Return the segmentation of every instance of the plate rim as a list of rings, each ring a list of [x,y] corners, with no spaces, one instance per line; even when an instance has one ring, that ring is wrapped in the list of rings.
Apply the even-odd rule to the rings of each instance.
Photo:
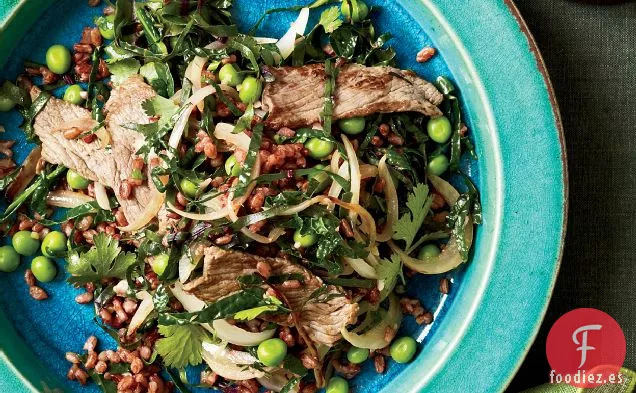
[[[546,86],[548,94],[561,149],[563,201],[562,210],[563,219],[561,223],[561,235],[556,260],[550,262],[555,265],[554,273],[551,278],[549,289],[545,295],[546,300],[540,313],[535,320],[531,335],[528,339],[522,353],[517,359],[507,378],[501,378],[501,388],[508,386],[524,360],[537,335],[545,317],[556,283],[562,260],[567,227],[569,208],[569,186],[566,144],[562,120],[555,92],[544,61],[536,42],[513,0],[504,0],[505,5],[518,24],[531,49],[532,55],[536,60],[538,70]],[[21,14],[29,8],[34,8],[29,6],[35,3],[31,0],[19,0],[7,17],[0,24],[0,34],[12,29],[13,22],[21,17]],[[16,366],[16,362],[10,361],[14,366],[16,371],[23,376],[31,374]],[[31,24],[14,30],[22,30],[21,37]],[[0,313],[0,325],[6,321],[4,314]],[[47,6],[54,2],[47,0]],[[7,47],[0,45],[3,50]],[[12,53],[12,46],[8,53]],[[44,11],[47,7],[41,7]],[[422,0],[425,4],[426,0]]]

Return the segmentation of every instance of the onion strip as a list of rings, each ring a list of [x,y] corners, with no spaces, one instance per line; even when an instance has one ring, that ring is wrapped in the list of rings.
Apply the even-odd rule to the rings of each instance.
[[[384,182],[384,193],[386,198],[387,208],[387,218],[386,225],[383,231],[378,234],[377,241],[380,242],[385,242],[391,239],[393,235],[393,228],[398,219],[398,197],[396,189],[386,163],[387,156],[385,155],[380,161],[378,165],[378,170],[379,176]]]
[[[245,151],[249,151],[250,138],[247,134],[243,133],[239,133],[237,134],[233,133],[235,126],[227,123],[218,123],[215,128],[214,135],[215,138],[225,141]]]
[[[137,294],[138,299],[142,300],[137,310],[133,316],[130,322],[127,332],[128,337],[132,336],[136,331],[143,323],[146,319],[152,312],[154,309],[154,305],[152,296],[146,291],[142,291]]]
[[[154,195],[150,198],[150,202],[146,206],[143,212],[136,221],[130,223],[126,226],[118,228],[123,232],[133,232],[137,231],[142,228],[152,220],[156,217],[162,206],[165,200],[165,195],[157,190],[153,190]]]
[[[362,334],[358,334],[344,327],[340,330],[343,338],[353,345],[359,348],[374,349],[378,349],[385,348],[391,341],[385,339],[387,328],[391,328],[396,333],[401,323],[402,317],[401,306],[395,295],[391,294],[389,298],[390,302],[389,309],[384,318],[373,328]]]
[[[89,202],[93,202],[95,199],[85,194],[67,190],[56,190],[58,191],[53,191],[48,194],[46,199],[46,203],[52,206],[71,209],[79,206]]]
[[[377,279],[379,278],[375,268],[367,263],[365,260],[356,258],[349,258],[345,257],[344,259],[351,268],[362,277],[369,279]]]
[[[168,201],[166,203],[169,209],[183,217],[194,220],[201,221],[212,221],[227,217],[228,213],[224,210],[218,211],[213,211],[205,213],[196,213],[188,212],[178,209],[174,204]]]
[[[262,342],[273,337],[277,329],[270,329],[257,333],[249,332],[239,327],[232,325],[225,320],[221,319],[213,321],[212,325],[218,337],[222,340],[232,344],[247,347],[259,345]]]
[[[265,372],[248,366],[257,362],[255,357],[246,352],[230,350],[223,346],[206,342],[204,342],[202,354],[203,358],[210,367],[213,372],[226,379],[238,381],[264,377]]]
[[[111,209],[110,203],[107,194],[105,186],[102,184],[94,181],[94,186],[95,198],[100,208],[104,210],[110,211]]]
[[[412,258],[392,241],[387,243],[395,253],[399,255],[405,265],[413,270],[423,274],[440,274],[445,273],[459,266],[463,263],[457,244],[457,238],[453,235],[449,240],[446,246],[438,256],[430,258],[422,259]],[[460,195],[454,187],[444,180],[434,175],[429,175],[429,179],[434,187],[451,206],[456,203]],[[470,248],[473,240],[473,222],[472,217],[468,216],[465,221],[464,228],[464,234],[467,247]]]

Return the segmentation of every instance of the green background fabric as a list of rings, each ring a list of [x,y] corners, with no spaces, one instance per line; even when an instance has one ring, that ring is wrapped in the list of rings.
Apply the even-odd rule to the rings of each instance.
[[[515,0],[536,39],[547,64],[562,112],[568,151],[570,187],[570,213],[563,264],[549,310],[539,335],[508,391],[517,392],[547,381],[549,369],[545,352],[546,336],[553,323],[566,312],[579,307],[598,308],[613,316],[623,328],[628,345],[625,367],[636,368],[636,194],[636,3],[608,4],[616,1],[585,2],[570,0]]]

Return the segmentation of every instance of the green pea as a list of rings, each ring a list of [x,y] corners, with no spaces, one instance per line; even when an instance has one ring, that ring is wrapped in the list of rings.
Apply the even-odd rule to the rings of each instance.
[[[438,176],[442,175],[447,170],[449,166],[449,160],[445,155],[441,154],[434,157],[429,161],[428,166],[428,171],[432,174]]]
[[[262,89],[262,85],[260,81],[256,78],[252,76],[247,76],[243,81],[238,87],[239,95],[240,100],[244,103],[247,104],[253,103],[259,99],[261,95]]]
[[[356,23],[360,22],[364,20],[368,17],[369,11],[368,7],[364,1],[360,0],[346,0],[342,2],[341,10],[346,20],[351,20]],[[350,16],[353,15],[353,17]]]
[[[356,135],[364,131],[366,124],[366,120],[362,117],[354,117],[356,118],[341,119],[339,122],[339,126],[342,131],[347,134],[352,135]]]
[[[169,261],[169,255],[165,253],[161,253],[163,254],[156,255],[153,259],[151,263],[152,270],[159,276],[163,275],[168,265]]]
[[[427,125],[427,129],[429,137],[434,141],[441,144],[446,143],[450,138],[452,133],[451,124],[448,118],[444,116],[438,116],[430,119]]]
[[[348,382],[344,379],[340,377],[332,377],[329,382],[326,388],[325,393],[348,393],[349,391],[349,386]]]
[[[347,357],[348,361],[354,364],[360,364],[364,362],[368,359],[370,353],[369,349],[354,347],[352,347],[347,353]]]
[[[276,338],[272,338],[264,341],[258,346],[257,350],[257,354],[259,361],[268,367],[276,367],[280,365],[284,360],[287,354],[287,346],[285,342],[280,339]]]
[[[333,151],[335,147],[334,143],[317,138],[313,137],[305,143],[305,146],[308,150],[310,156],[316,159],[321,159],[327,157]]]
[[[100,18],[97,24],[99,28],[100,33],[104,39],[111,40],[115,39],[114,23],[115,15],[111,14]]]
[[[12,100],[7,97],[0,96],[0,112],[8,112],[12,110],[15,107],[16,103]]]
[[[180,183],[180,186],[181,190],[186,196],[190,198],[194,198],[197,194],[199,190],[199,186],[195,183],[189,179],[183,178]]]
[[[35,254],[38,250],[40,245],[39,239],[39,235],[37,233],[29,231],[19,231],[13,235],[12,242],[13,247],[18,254],[26,256],[31,256]]]
[[[226,64],[220,69],[219,74],[219,78],[222,84],[228,85],[234,87],[238,86],[243,80],[243,76],[239,72],[238,68],[234,64]]]
[[[49,70],[57,74],[63,74],[67,72],[70,68],[71,62],[71,56],[70,52],[67,48],[62,45],[57,44],[52,46],[47,50],[46,55],[46,63]]]
[[[437,257],[441,252],[439,248],[435,245],[433,244],[429,244],[424,246],[420,249],[420,250],[418,254],[418,259],[424,259]]]
[[[31,269],[33,274],[37,280],[44,283],[48,282],[53,281],[57,273],[57,268],[54,262],[50,259],[44,256],[38,256],[32,260]]]
[[[235,155],[233,154],[226,160],[225,165],[225,170],[228,176],[232,176],[235,177],[240,175],[241,171],[241,166],[236,164],[238,164],[238,163]]]
[[[317,240],[316,236],[312,233],[307,233],[303,235],[300,230],[299,228],[298,230],[296,230],[293,236],[294,243],[299,247],[307,248],[315,244]]]
[[[63,99],[71,104],[80,105],[84,100],[81,95],[82,91],[83,92],[82,88],[78,85],[71,85],[65,91]]]
[[[9,273],[16,270],[20,263],[20,256],[13,247],[9,245],[4,246],[0,247],[0,271]]]
[[[63,252],[68,248],[66,243],[67,239],[65,234],[59,231],[52,231],[46,235],[42,241],[41,248],[43,255],[50,257],[55,257],[51,253]]]
[[[87,179],[83,177],[76,172],[72,170],[68,170],[66,177],[68,185],[72,188],[75,189],[87,189],[90,183],[91,182]]]
[[[406,363],[410,362],[413,358],[416,352],[417,348],[417,342],[412,338],[407,336],[398,339],[394,341],[390,348],[390,354],[394,361],[398,363]]]

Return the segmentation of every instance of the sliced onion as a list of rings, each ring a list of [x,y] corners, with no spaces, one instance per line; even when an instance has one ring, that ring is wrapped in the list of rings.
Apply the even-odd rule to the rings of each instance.
[[[151,220],[155,218],[163,205],[165,199],[165,195],[156,190],[153,190],[153,194],[151,197],[149,202],[140,217],[135,220],[128,225],[124,227],[119,227],[120,231],[125,232],[132,232],[137,231],[147,225]],[[131,219],[128,216],[127,219]]]
[[[257,359],[249,353],[245,352],[230,350],[223,346],[206,342],[204,342],[202,354],[204,359],[214,373],[222,377],[231,380],[238,381],[264,377],[265,372],[261,371],[249,366],[250,365],[256,363]]]
[[[219,320],[215,320],[212,325],[218,337],[222,340],[232,344],[246,347],[258,345],[264,341],[273,337],[276,331],[276,328],[257,333],[249,332],[239,327],[232,325],[225,320],[221,319]]]
[[[136,331],[143,323],[146,319],[152,312],[154,309],[154,305],[152,297],[147,291],[142,291],[137,294],[137,298],[142,301],[137,309],[130,322],[127,332],[127,336],[132,336]]]
[[[94,184],[95,198],[97,202],[101,209],[109,211],[111,210],[111,208],[109,200],[105,186],[100,183],[96,182]]]
[[[296,41],[297,35],[304,36],[306,28],[308,23],[310,10],[306,7],[300,11],[298,18],[292,23],[289,29],[283,37],[276,44],[279,49],[281,55],[283,59],[287,59],[293,52],[295,48]]]
[[[259,234],[252,231],[247,228],[242,228],[241,231],[244,235],[252,239],[253,240],[263,244],[271,244],[277,241],[281,236],[285,234],[285,230],[281,228],[276,228],[272,229],[267,237]]]
[[[192,82],[192,93],[194,94],[202,88],[202,73],[207,59],[203,57],[196,56],[188,66],[186,69],[185,76],[187,78]],[[215,41],[204,47],[207,49],[223,49],[226,45],[219,41]],[[204,108],[204,102],[200,101],[197,105],[198,109],[202,112]]]
[[[42,146],[38,146],[32,150],[26,158],[16,178],[7,189],[7,196],[11,201],[18,195],[22,193],[31,182],[36,175],[37,162],[41,159]]]
[[[274,44],[278,42],[279,40],[274,38],[266,37],[254,37],[254,39],[257,43],[261,45],[268,44]]]
[[[279,392],[289,383],[289,379],[286,374],[288,374],[283,370],[276,370],[256,380],[266,389],[270,390],[274,392]],[[290,393],[299,393],[298,383],[295,387],[288,391]]]
[[[331,171],[334,173],[338,173],[340,169],[339,162],[341,157],[340,153],[337,149],[332,155],[331,162],[330,161]]]
[[[342,139],[345,149],[350,169],[350,186],[351,198],[350,203],[355,204],[359,204],[360,198],[361,181],[359,161],[357,155],[353,146],[345,134],[342,134]],[[350,213],[350,216],[354,217],[354,213]]]
[[[68,208],[74,208],[83,204],[94,201],[95,199],[87,195],[77,192],[66,190],[56,190],[49,193],[46,199],[47,204],[57,207]]]
[[[215,128],[214,135],[216,139],[222,140],[231,144],[245,151],[249,151],[250,138],[247,134],[243,133],[234,134],[233,131],[235,127],[234,125],[226,123],[218,123]]]
[[[334,181],[331,186],[328,192],[328,197],[338,198],[342,191],[342,187],[339,183]],[[348,162],[344,162],[335,172],[340,176],[346,180],[349,180],[349,166]]]
[[[176,299],[181,303],[185,310],[191,313],[201,311],[206,305],[206,303],[190,293],[186,292],[181,282],[177,281],[170,288],[171,292]],[[215,332],[211,325],[207,323],[201,324],[201,326],[213,334],[215,334]]]
[[[113,291],[119,296],[124,297],[126,296],[129,289],[129,285],[127,280],[123,279],[125,280],[121,280],[113,287]]]
[[[363,259],[353,258],[344,258],[348,265],[357,273],[362,277],[369,279],[377,279],[379,278],[375,268],[367,263]]]
[[[205,240],[195,241],[190,247],[190,254],[192,257],[192,262],[187,253],[183,253],[179,261],[179,281],[184,284],[189,278],[192,273],[196,268],[203,257],[204,256],[203,252],[205,248],[209,245],[209,242]]]
[[[330,201],[344,208],[354,212],[359,216],[362,221],[362,225],[361,227],[368,237],[369,243],[373,246],[375,242],[377,237],[376,226],[375,221],[369,212],[359,204],[354,204],[345,202],[334,198],[330,198]]]
[[[204,221],[212,221],[226,217],[228,213],[226,210],[217,211],[213,211],[206,213],[196,213],[186,212],[177,208],[174,204],[168,201],[166,203],[169,209],[183,217],[188,218],[193,220]]]
[[[375,350],[385,348],[389,343],[385,339],[387,328],[393,329],[393,331],[397,331],[401,323],[402,317],[401,307],[395,295],[391,294],[389,298],[390,302],[389,309],[385,316],[378,325],[362,334],[358,334],[348,330],[344,326],[341,331],[343,338],[353,345],[359,348],[363,348]]]
[[[393,242],[389,240],[388,244],[395,253],[399,255],[405,265],[413,270],[423,274],[442,274],[454,269],[461,265],[463,261],[457,245],[457,239],[452,235],[446,246],[438,256],[425,259],[412,258],[407,254]],[[466,242],[466,246],[470,249],[473,239],[473,222],[471,217],[467,217],[465,222],[464,231],[464,237]]]
[[[439,193],[450,206],[454,205],[459,198],[460,194],[452,185],[439,177],[428,173],[429,180],[438,193]]]
[[[392,241],[387,243],[395,253],[399,255],[405,265],[413,270],[423,274],[441,274],[452,270],[461,265],[463,261],[457,245],[457,239],[455,235],[452,235],[446,246],[438,256],[430,258],[422,259],[412,258]],[[457,201],[460,195],[456,189],[446,181],[434,175],[429,175],[429,179],[435,188],[442,196],[450,206],[454,205]],[[473,222],[470,216],[466,218],[464,226],[464,236],[467,248],[470,248],[473,240]]]
[[[386,162],[387,157],[386,155],[379,161],[378,170],[379,176],[384,182],[384,193],[386,198],[387,208],[387,218],[386,225],[383,231],[378,234],[377,241],[381,242],[385,242],[391,239],[393,235],[394,226],[398,219],[398,198],[397,191],[390,174]]]

